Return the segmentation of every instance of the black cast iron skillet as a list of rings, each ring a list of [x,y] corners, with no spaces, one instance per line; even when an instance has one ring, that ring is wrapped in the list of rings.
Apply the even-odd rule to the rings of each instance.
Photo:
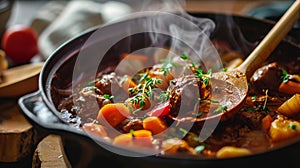
[[[138,20],[147,18],[151,16],[146,15],[144,16],[134,17],[103,26],[102,30],[97,38],[90,38],[93,33],[97,32],[99,27],[93,28],[68,41],[59,47],[47,60],[40,74],[38,91],[24,96],[19,99],[19,104],[21,109],[37,131],[37,142],[41,141],[44,137],[50,134],[55,134],[61,136],[63,148],[67,157],[67,161],[71,167],[102,167],[106,165],[117,167],[225,167],[253,167],[257,166],[278,167],[282,166],[287,167],[299,167],[300,163],[299,155],[300,153],[300,139],[295,139],[290,143],[276,149],[262,153],[249,156],[229,159],[200,159],[180,157],[159,157],[155,156],[141,157],[130,157],[116,154],[109,149],[121,151],[123,150],[106,143],[97,141],[67,122],[62,114],[57,111],[57,93],[50,88],[54,87],[63,89],[71,83],[74,70],[74,66],[79,53],[83,50],[91,48],[99,48],[101,44],[109,42],[116,34],[122,32],[119,28],[125,28],[134,25]],[[210,18],[216,23],[216,27],[210,38],[224,40],[230,44],[232,48],[244,55],[248,55],[252,50],[257,42],[269,31],[274,24],[273,22],[244,16],[233,16],[225,14],[207,13],[190,13],[196,17]],[[124,38],[110,48],[98,69],[99,71],[104,66],[115,64],[117,60],[116,56],[126,52],[131,52],[149,46],[161,47],[169,43],[169,37],[162,34],[159,36],[164,39],[163,44],[153,44],[148,33],[140,33]],[[279,45],[267,60],[267,62],[271,62],[275,60],[283,64],[292,60],[296,60],[300,61],[300,50],[298,47],[300,37],[299,30],[293,29]],[[94,55],[91,55],[76,71],[81,71],[83,76],[88,76],[91,69],[86,65],[93,64]]]

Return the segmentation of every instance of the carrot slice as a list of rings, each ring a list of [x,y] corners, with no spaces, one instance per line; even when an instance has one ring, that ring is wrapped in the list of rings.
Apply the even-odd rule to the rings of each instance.
[[[127,105],[127,106],[131,107],[133,111],[138,109],[145,110],[149,109],[151,107],[151,103],[150,100],[145,97],[143,99],[144,104],[140,105],[142,104],[139,102],[132,102],[132,101],[135,97],[136,96],[128,98],[125,102]],[[140,95],[135,95],[138,96]]]
[[[278,89],[281,92],[289,94],[293,94],[300,93],[300,83],[299,83],[292,81],[288,81],[286,82],[282,82]]]
[[[130,112],[128,108],[122,103],[117,103],[113,104],[107,104],[102,107],[99,111],[98,114],[97,119],[101,124],[106,125],[110,124],[109,125],[114,127],[121,123],[124,120],[130,115]]]
[[[114,138],[113,143],[115,145],[131,147],[152,147],[153,145],[152,141],[153,139],[152,134],[150,131],[146,130],[137,130],[130,133],[127,133],[119,135]]]
[[[262,120],[262,130],[263,130],[267,132],[269,129],[273,120],[271,116],[269,115],[265,116]]]
[[[146,55],[138,54],[134,54],[130,53],[132,54],[125,53],[121,55],[121,59],[125,59],[126,58],[127,59],[138,60],[144,63],[146,63],[148,61],[148,57]]]
[[[128,92],[129,87],[130,88],[134,88],[136,86],[135,82],[133,82],[130,76],[126,75],[125,74],[122,78],[120,83],[121,85],[124,90],[124,91]]]
[[[149,130],[154,134],[154,135],[159,133],[167,129],[167,127],[163,121],[158,117],[154,116],[150,117],[148,117],[143,120],[143,125],[144,129]]]

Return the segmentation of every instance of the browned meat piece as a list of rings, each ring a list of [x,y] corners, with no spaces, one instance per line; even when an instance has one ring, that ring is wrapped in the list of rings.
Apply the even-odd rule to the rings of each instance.
[[[100,79],[101,80],[96,81],[95,86],[102,92],[99,94],[107,94],[111,95],[111,90],[112,82],[117,82],[116,78],[116,74],[113,72],[111,73],[102,75]]]
[[[262,113],[258,112],[245,111],[241,113],[238,118],[241,122],[246,124],[249,127],[255,129],[260,129],[261,125],[261,121],[264,116]]]
[[[114,92],[119,93],[124,93],[123,89],[119,86],[118,82],[118,78],[115,73],[111,73],[102,75],[95,81],[93,81],[86,86],[81,89],[80,90],[77,94],[73,94],[69,96],[70,97],[64,99],[60,102],[59,109],[62,110],[64,109],[69,111],[73,115],[79,115],[82,119],[83,122],[88,122],[96,117],[100,108],[106,104],[109,103],[113,103],[115,99],[111,98],[106,98],[112,96],[111,94],[112,87],[114,87]],[[104,95],[107,94],[107,96]]]
[[[283,71],[282,73],[282,68],[275,62],[272,63],[267,65],[266,65],[256,70],[252,77],[251,76],[250,82],[254,89],[258,92],[260,92],[267,89],[270,91],[271,90],[277,91],[277,90],[279,86],[282,81]]]
[[[201,80],[197,77],[192,75],[188,76],[185,76],[181,78],[178,78],[172,81],[168,89],[170,93],[170,102],[171,112],[172,116],[177,116],[180,110],[180,112],[182,112],[187,113],[193,111],[194,111],[194,107],[197,103],[199,100],[201,94],[200,91],[200,87],[202,84]]]
[[[133,119],[127,118],[129,119],[124,120],[120,125],[119,127],[126,133],[130,132],[130,130],[138,130],[143,129],[142,121],[140,119],[132,118]]]

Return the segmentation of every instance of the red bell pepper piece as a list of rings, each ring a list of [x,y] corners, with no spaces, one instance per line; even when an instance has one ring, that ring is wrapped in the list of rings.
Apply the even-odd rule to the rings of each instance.
[[[166,102],[165,102],[161,104],[156,107],[155,107],[147,114],[150,116],[152,116],[161,117],[166,115],[169,114],[170,110],[170,102],[168,101]]]

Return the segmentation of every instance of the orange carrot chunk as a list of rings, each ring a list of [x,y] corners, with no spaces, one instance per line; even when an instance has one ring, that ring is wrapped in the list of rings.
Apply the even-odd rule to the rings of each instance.
[[[149,109],[151,107],[151,103],[149,99],[145,97],[143,99],[143,103],[139,102],[132,102],[132,101],[135,97],[141,95],[139,94],[135,96],[127,99],[125,102],[127,105],[128,106],[132,108],[133,110],[133,111],[138,109],[145,110]]]
[[[146,55],[138,54],[131,54],[125,53],[121,55],[121,59],[125,59],[126,58],[127,59],[138,60],[144,63],[146,63],[148,61],[148,57]]]
[[[132,80],[130,76],[126,75],[124,75],[121,80],[120,83],[121,85],[124,90],[124,91],[128,92],[129,87],[130,88],[134,88],[136,85]]]
[[[166,130],[167,126],[165,124],[159,117],[153,116],[152,117],[148,117],[143,120],[143,128],[147,130],[150,130],[154,135],[159,133],[165,130]]]
[[[115,145],[131,147],[152,147],[153,145],[152,141],[153,139],[152,134],[150,131],[146,130],[137,130],[132,132],[119,135],[114,138],[113,143]]]
[[[292,81],[288,81],[286,82],[282,82],[278,89],[281,92],[289,94],[293,94],[300,93],[300,83]]]
[[[122,103],[116,103],[114,104],[107,104],[102,107],[99,111],[98,113],[97,120],[102,124],[106,126],[110,126],[109,125],[114,127],[121,123],[124,120],[130,115],[130,112],[128,108]]]
[[[262,130],[263,130],[267,132],[269,129],[273,120],[271,116],[269,115],[265,116],[262,120]]]

